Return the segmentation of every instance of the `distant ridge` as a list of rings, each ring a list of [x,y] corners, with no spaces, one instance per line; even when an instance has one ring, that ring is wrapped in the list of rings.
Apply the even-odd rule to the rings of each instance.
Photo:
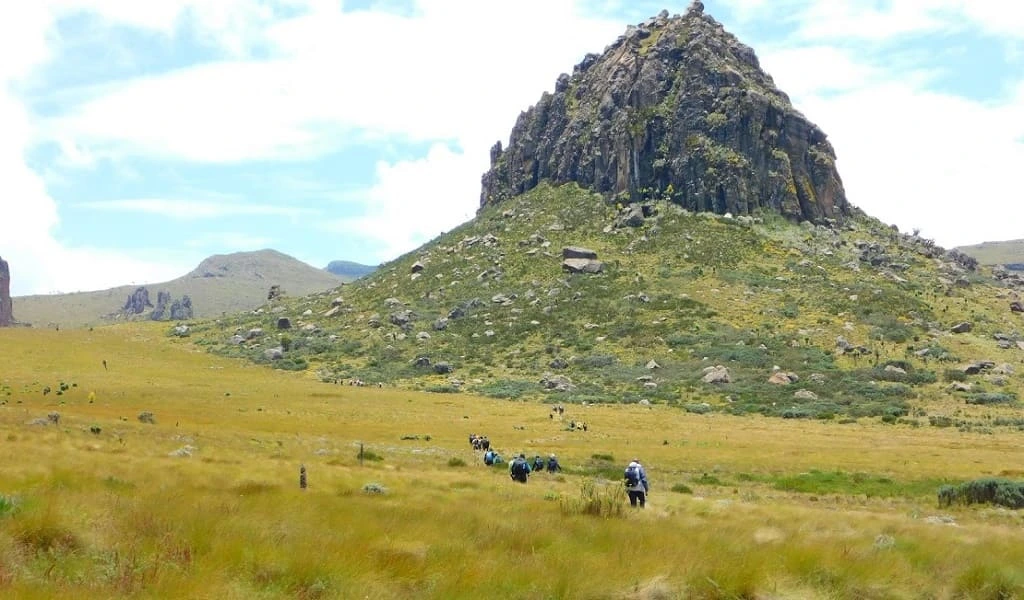
[[[325,270],[340,277],[354,280],[374,272],[378,267],[345,260],[333,260],[325,268]]]
[[[188,274],[167,282],[148,284],[144,286],[128,285],[99,291],[17,297],[13,300],[21,320],[42,328],[50,324],[65,326],[83,326],[117,322],[125,319],[122,312],[127,298],[139,287],[145,287],[154,299],[160,291],[167,291],[175,299],[188,295],[191,300],[195,318],[210,318],[256,308],[265,303],[270,286],[277,285],[288,295],[300,296],[330,289],[341,285],[347,280],[272,249],[210,256]],[[149,311],[131,318],[149,318]]]
[[[1011,270],[1024,270],[1024,239],[996,241],[958,247],[958,250],[978,260],[981,265],[1002,265]]]

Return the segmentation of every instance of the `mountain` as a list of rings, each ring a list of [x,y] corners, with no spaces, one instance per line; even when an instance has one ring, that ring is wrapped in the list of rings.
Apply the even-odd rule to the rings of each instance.
[[[573,107],[548,96],[520,117],[508,149],[496,148],[492,169],[483,179],[483,202],[475,218],[341,289],[283,301],[273,314],[238,314],[193,328],[192,341],[218,353],[284,369],[307,371],[327,383],[363,381],[445,393],[471,392],[501,398],[540,398],[552,403],[660,402],[699,412],[755,413],[788,418],[881,418],[884,422],[984,430],[1020,424],[1018,397],[1024,385],[1014,365],[1024,357],[1023,278],[989,272],[969,256],[888,226],[852,207],[845,199],[824,134],[789,107],[781,92],[772,92],[751,51],[738,43],[696,5],[685,16],[661,16],[632,29],[601,56],[590,56],[557,86],[579,111],[599,116],[589,138],[558,111]],[[626,66],[642,75],[651,56],[676,98],[636,117],[638,89],[617,87]],[[715,97],[738,103],[711,119]],[[671,170],[647,169],[662,158]]]
[[[354,280],[369,274],[376,270],[377,266],[366,265],[350,261],[342,260],[336,260],[330,262],[324,269],[333,274],[348,280]]]
[[[300,296],[340,286],[345,280],[277,251],[265,250],[212,256],[204,260],[192,272],[171,281],[140,286],[122,286],[100,291],[16,297],[14,301],[20,320],[32,323],[38,327],[53,324],[65,326],[97,325],[132,318],[150,318],[152,309],[158,309],[152,303],[163,292],[168,292],[167,318],[175,298],[180,304],[187,295],[194,318],[212,318],[240,311],[252,310],[266,303],[270,287],[276,285],[288,295]]]
[[[491,169],[483,177],[481,205],[497,203],[533,188],[543,179],[558,184],[572,181],[622,203],[663,198],[690,210],[747,215],[764,207],[792,219],[819,222],[852,214],[835,163],[835,154],[824,133],[793,108],[788,98],[761,68],[753,50],[738,41],[696,3],[685,16],[670,18],[666,12],[630,29],[600,55],[588,54],[572,73],[559,76],[553,95],[546,92],[535,106],[521,114],[512,131],[508,148],[496,143],[491,153]]]
[[[964,246],[957,248],[962,252],[977,259],[980,264],[987,265],[1003,265],[1010,269],[1019,271],[1024,270],[1024,240],[1007,240],[1009,241],[985,242],[976,245]]]

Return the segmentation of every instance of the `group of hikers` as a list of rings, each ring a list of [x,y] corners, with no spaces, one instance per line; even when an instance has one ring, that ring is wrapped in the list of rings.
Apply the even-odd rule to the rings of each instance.
[[[512,480],[521,483],[527,483],[530,474],[545,471],[552,473],[560,472],[562,468],[555,454],[550,454],[546,461],[540,455],[536,455],[531,462],[527,460],[525,453],[521,453],[511,461],[509,473]],[[625,487],[631,506],[644,508],[649,490],[649,484],[645,470],[638,458],[634,458],[624,470],[623,477]],[[485,465],[490,466],[504,464],[504,460],[496,450],[491,449],[488,440],[485,445],[480,441],[488,439],[472,433],[469,439],[475,450],[484,449],[483,461]]]

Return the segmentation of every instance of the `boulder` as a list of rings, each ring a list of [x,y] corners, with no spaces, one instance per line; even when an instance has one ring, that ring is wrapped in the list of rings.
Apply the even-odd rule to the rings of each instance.
[[[794,398],[805,400],[817,400],[818,398],[817,394],[811,390],[801,389],[794,392]]]
[[[419,273],[424,270],[425,266],[422,262],[418,261],[411,266],[410,271],[412,273]]]
[[[549,364],[549,368],[560,370],[568,368],[569,364],[565,359],[559,357],[552,360]]]
[[[248,340],[263,336],[264,332],[263,328],[251,328],[247,333],[245,337]]]
[[[420,356],[415,359],[413,363],[414,367],[425,368],[431,366],[431,361],[429,357],[425,356]]]
[[[440,374],[448,374],[453,372],[453,367],[447,362],[442,361],[436,363],[433,367],[435,373]]]
[[[1019,301],[1015,301],[1010,303],[1010,308],[1011,312],[1024,313],[1024,303]]]
[[[727,368],[718,364],[717,366],[705,369],[705,373],[701,380],[705,383],[712,384],[726,384],[731,383],[731,377]]]
[[[646,363],[645,368],[649,370],[653,370],[661,368],[661,364],[660,366],[654,359],[652,359]]]
[[[967,333],[973,330],[973,323],[964,321],[966,322],[961,322],[955,325],[951,328],[951,332],[957,334]]]
[[[271,348],[264,350],[264,357],[268,360],[281,360],[284,356],[284,352],[283,347],[278,346],[278,347]]]
[[[570,378],[564,375],[548,373],[546,373],[539,382],[546,390],[555,391],[572,391],[576,389],[576,387]]]
[[[776,371],[768,378],[767,382],[776,385],[788,385],[798,380],[793,374],[781,371]]]
[[[597,253],[594,251],[586,248],[574,246],[563,247],[562,254],[563,259],[589,259],[593,260],[597,259]]]
[[[287,317],[280,317],[277,321],[277,329],[282,330],[286,330],[291,328],[292,326],[290,319]]]
[[[562,269],[570,273],[579,273],[594,274],[602,272],[604,266],[602,262],[597,260],[582,258],[565,258],[562,263]]]

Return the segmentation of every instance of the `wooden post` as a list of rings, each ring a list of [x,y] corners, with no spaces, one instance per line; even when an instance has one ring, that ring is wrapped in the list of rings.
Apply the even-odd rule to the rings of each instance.
[[[299,485],[300,489],[305,490],[307,487],[307,471],[305,465],[300,465]]]
[[[363,467],[364,450],[363,452],[363,443],[360,443],[359,462],[361,467],[362,465]]]

